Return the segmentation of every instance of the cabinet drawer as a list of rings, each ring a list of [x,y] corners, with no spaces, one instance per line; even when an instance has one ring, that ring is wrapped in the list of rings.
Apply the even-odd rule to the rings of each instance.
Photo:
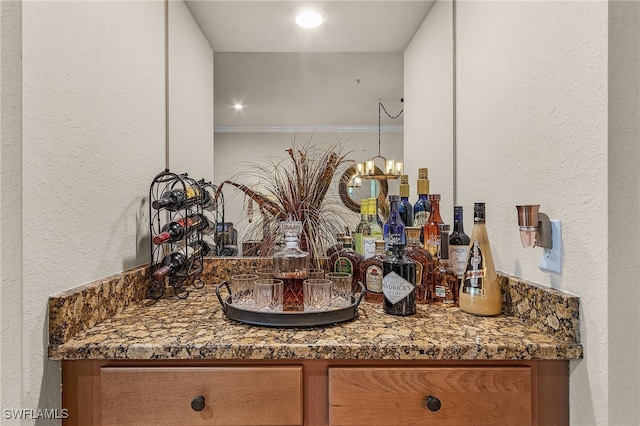
[[[374,368],[329,368],[329,416],[331,425],[430,425],[457,425],[464,424],[477,425],[530,425],[532,421],[531,407],[532,403],[531,372],[528,366],[512,367],[476,367]],[[427,400],[429,396],[437,398],[438,402],[431,400],[431,409],[427,408]]]
[[[212,367],[208,368],[190,367],[124,367],[120,368],[102,367],[100,377],[101,425],[248,425],[302,425],[303,412],[302,405],[302,366],[264,367]],[[204,396],[204,407],[200,412],[192,409],[192,400],[200,395]]]

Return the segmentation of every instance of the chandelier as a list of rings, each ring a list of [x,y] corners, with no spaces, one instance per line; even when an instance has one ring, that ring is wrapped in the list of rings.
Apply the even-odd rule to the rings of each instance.
[[[354,178],[357,178],[365,180],[376,180],[397,179],[403,172],[403,162],[383,157],[380,150],[381,142],[381,112],[383,109],[389,118],[394,119],[400,116],[403,112],[403,109],[395,116],[390,115],[380,100],[378,100],[378,155],[365,162],[357,163],[356,166],[356,174]],[[376,164],[376,159],[381,160],[382,166],[380,169]]]

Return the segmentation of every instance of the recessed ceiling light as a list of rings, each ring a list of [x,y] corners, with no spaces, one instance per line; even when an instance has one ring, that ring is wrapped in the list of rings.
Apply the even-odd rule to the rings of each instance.
[[[242,104],[235,104],[234,107],[235,110],[242,110],[244,108]]]
[[[303,28],[314,28],[318,27],[324,23],[326,19],[326,13],[320,9],[310,8],[304,8],[296,11],[295,16],[295,21],[297,25]]]

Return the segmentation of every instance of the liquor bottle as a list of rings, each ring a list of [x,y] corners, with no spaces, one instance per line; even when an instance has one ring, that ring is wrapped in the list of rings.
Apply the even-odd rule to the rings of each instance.
[[[363,231],[364,227],[368,225],[367,215],[368,209],[369,199],[366,198],[361,200],[360,207],[360,214],[361,218],[360,221],[356,227],[354,234],[354,240],[355,250],[357,253],[364,254],[363,249],[362,243]]]
[[[162,208],[171,211],[176,211],[190,207],[200,201],[201,191],[197,186],[188,184],[185,180],[185,189],[179,188],[166,189],[157,200],[152,200],[152,207],[158,210]]]
[[[408,227],[413,226],[414,219],[413,206],[409,201],[410,191],[410,187],[408,183],[408,175],[401,175],[400,178],[399,190],[399,194],[401,199],[399,206],[399,212],[404,224]]]
[[[400,243],[394,243],[391,247],[391,253],[389,253],[383,262],[383,281],[382,285],[383,299],[383,312],[393,315],[406,316],[416,314],[416,306],[415,285],[416,281],[415,268],[415,263],[403,255],[404,244]]]
[[[420,168],[418,171],[417,187],[418,199],[413,207],[414,215],[414,220],[413,225],[422,228],[427,224],[431,213],[431,205],[428,198],[429,191],[428,168]],[[424,244],[424,232],[421,230],[421,237],[420,241]]]
[[[459,304],[462,311],[476,315],[487,316],[500,315],[502,308],[502,294],[497,278],[485,222],[485,203],[474,203],[474,225],[472,231],[470,246],[464,276],[463,285],[459,292]]]
[[[466,262],[469,249],[470,237],[464,232],[463,213],[463,206],[454,206],[454,220],[453,231],[449,237],[449,259],[458,277],[458,287],[461,286],[466,266]]]
[[[370,198],[370,211],[372,216],[372,220],[376,222],[381,228],[384,225],[380,217],[379,212],[379,202],[378,198]]]
[[[403,245],[403,249],[406,244],[405,226],[400,217],[398,210],[400,199],[399,195],[389,195],[390,208],[389,219],[384,225],[383,230],[384,239],[386,243],[385,249],[388,255],[391,251],[391,247],[397,245]]]
[[[337,233],[336,238],[336,244],[333,245],[326,250],[326,255],[327,257],[331,257],[334,253],[336,253],[343,248],[343,241],[345,234],[343,233]]]
[[[160,263],[160,267],[152,273],[152,279],[158,282],[162,282],[166,276],[172,276],[184,271],[194,258],[201,255],[207,255],[211,249],[205,241],[199,240],[191,243],[165,256]]]
[[[415,262],[416,276],[415,282],[416,284],[416,297],[417,303],[422,304],[429,303],[431,295],[432,271],[434,267],[434,263],[433,258],[429,252],[421,245],[419,240],[421,229],[417,227],[406,227],[406,238],[407,244],[403,253],[406,257]]]
[[[365,295],[365,300],[375,303],[381,303],[383,299],[382,288],[383,271],[382,267],[382,263],[386,257],[385,252],[385,240],[377,240],[375,243],[376,251],[375,255],[364,260],[360,265],[360,275],[362,278],[366,290]]]
[[[352,236],[343,236],[343,248],[330,256],[330,267],[333,272],[344,272],[352,274],[352,288],[357,290],[357,284],[360,280],[359,268],[361,263],[364,259],[363,255],[356,252],[352,249]]]
[[[165,243],[173,243],[179,241],[187,236],[199,231],[205,233],[210,233],[214,231],[212,224],[204,214],[194,214],[180,219],[167,223],[161,228],[161,232],[153,238],[153,243],[157,245]]]
[[[283,280],[284,284],[283,289],[283,310],[288,311],[301,311],[304,309],[303,302],[303,288],[302,283],[307,277],[307,272],[309,268],[310,257],[309,253],[300,249],[298,245],[299,241],[299,236],[302,231],[302,222],[298,221],[280,221],[280,229],[284,236],[285,245],[284,249],[273,256],[274,268],[274,278]]]
[[[449,261],[449,253],[448,246],[450,225],[440,224],[441,238],[441,255],[432,274],[433,284],[432,302],[449,306],[457,306],[457,292],[458,288],[457,281],[457,275]]]
[[[439,205],[440,205],[440,194],[429,194],[429,199],[431,206],[431,214],[427,223],[424,228],[424,247],[431,253],[433,257],[439,257],[440,245],[440,234],[439,225],[444,223],[441,217]]]
[[[376,254],[376,249],[375,244],[376,240],[383,239],[383,230],[375,218],[376,214],[375,207],[374,199],[370,199],[369,203],[367,203],[367,214],[368,220],[363,230],[362,240],[363,254],[364,260]]]

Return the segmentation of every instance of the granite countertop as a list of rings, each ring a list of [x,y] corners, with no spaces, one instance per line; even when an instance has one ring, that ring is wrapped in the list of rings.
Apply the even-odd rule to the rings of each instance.
[[[49,358],[54,359],[378,359],[482,359],[582,359],[583,349],[579,342],[578,323],[579,298],[553,290],[533,285],[511,277],[500,277],[506,296],[504,315],[493,317],[479,317],[467,314],[458,309],[429,305],[418,305],[418,314],[407,317],[398,317],[385,314],[381,305],[363,301],[358,308],[359,316],[354,320],[330,326],[297,328],[278,328],[247,325],[227,318],[214,291],[222,273],[214,268],[203,274],[205,285],[202,289],[191,288],[190,296],[181,301],[172,295],[158,300],[145,299],[143,294],[149,268],[139,268],[51,297],[49,305]]]

